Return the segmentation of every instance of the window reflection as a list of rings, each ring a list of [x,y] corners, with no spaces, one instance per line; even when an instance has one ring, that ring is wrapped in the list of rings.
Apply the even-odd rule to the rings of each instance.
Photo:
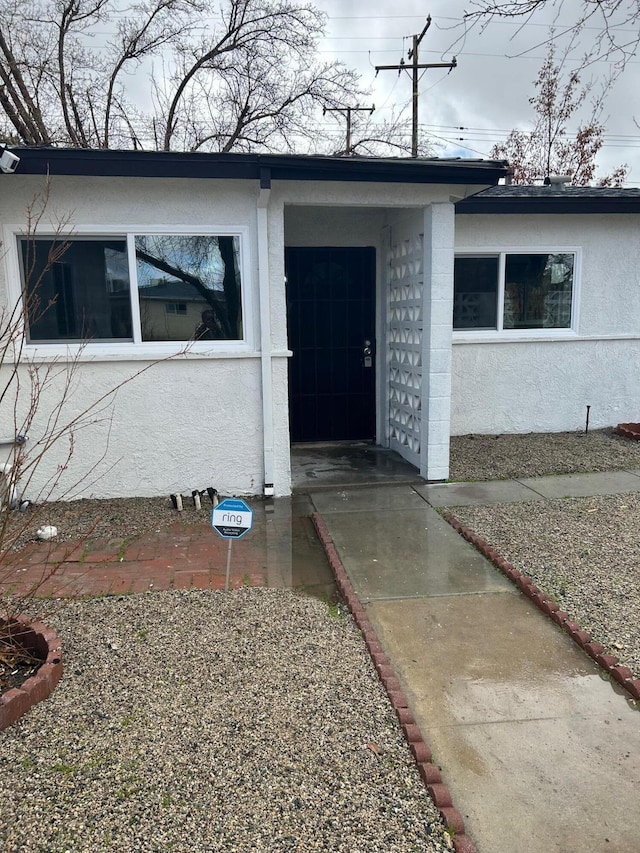
[[[241,291],[238,236],[223,236],[150,235],[135,237],[135,244],[142,341],[242,340]]]

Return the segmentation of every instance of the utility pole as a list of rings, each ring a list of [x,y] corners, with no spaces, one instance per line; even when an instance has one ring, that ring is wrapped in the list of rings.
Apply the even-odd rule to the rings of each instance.
[[[397,70],[399,74],[410,67],[412,72],[412,156],[417,158],[418,150],[418,106],[419,84],[419,70],[434,68],[447,68],[451,70],[457,67],[457,62],[455,56],[451,63],[437,63],[419,64],[419,46],[431,24],[430,14],[420,35],[413,35],[413,47],[408,53],[408,59],[413,60],[409,67],[402,58],[399,65],[385,66],[376,66],[376,77],[380,70]]]
[[[346,152],[347,154],[351,153],[351,116],[352,112],[362,111],[372,113],[375,109],[375,105],[368,107],[361,107],[358,105],[354,107],[350,106],[339,108],[323,108],[323,116],[328,112],[333,112],[346,113]]]

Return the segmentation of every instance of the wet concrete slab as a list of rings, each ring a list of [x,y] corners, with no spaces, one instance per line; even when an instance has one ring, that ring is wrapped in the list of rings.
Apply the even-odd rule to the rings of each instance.
[[[312,493],[312,501],[318,512],[326,513],[347,512],[345,513],[362,512],[388,511],[411,509],[427,509],[426,501],[409,485],[401,486],[391,484],[376,487],[358,488],[342,488]]]
[[[326,444],[305,444],[293,445],[291,451],[292,487],[294,492],[332,488],[340,486],[369,485],[379,483],[424,483],[417,470],[393,451],[364,442],[346,442]]]
[[[452,595],[486,592],[514,593],[514,588],[491,564],[472,548],[427,504],[414,492],[404,487],[375,487],[364,490],[349,489],[334,493],[312,493],[313,501],[327,523],[357,593],[362,601],[383,598]]]
[[[542,496],[524,481],[505,480],[499,481],[461,483],[429,484],[416,487],[416,491],[423,496],[433,507],[473,505],[485,505],[506,502],[517,502],[543,500]]]
[[[583,497],[595,495],[611,495],[640,490],[640,477],[631,472],[621,471],[550,476],[520,479],[519,483],[548,499],[571,497]]]
[[[464,596],[371,602],[366,608],[404,688],[417,721],[433,753],[479,852],[576,853],[611,850],[617,853],[637,853],[640,828],[640,811],[629,806],[637,802],[640,779],[640,714],[566,636],[519,595]]]

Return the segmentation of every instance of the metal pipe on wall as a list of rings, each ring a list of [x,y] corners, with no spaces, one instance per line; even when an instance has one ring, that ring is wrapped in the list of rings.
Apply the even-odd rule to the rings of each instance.
[[[264,489],[264,496],[274,496],[274,449],[272,367],[271,312],[269,269],[268,210],[271,188],[270,169],[261,169],[260,184],[257,206],[258,268],[261,361],[263,429]]]

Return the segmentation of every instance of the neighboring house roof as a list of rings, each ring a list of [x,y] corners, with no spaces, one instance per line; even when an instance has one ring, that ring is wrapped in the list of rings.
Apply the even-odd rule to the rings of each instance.
[[[203,302],[203,298],[194,287],[193,285],[182,282],[174,281],[170,281],[142,287],[139,290],[140,299],[159,300],[177,302]],[[225,298],[223,290],[209,290],[210,298],[219,301],[224,301]]]
[[[427,158],[380,158],[353,156],[345,157],[306,155],[174,152],[35,147],[16,147],[11,149],[20,159],[16,174],[35,174],[101,176],[258,179],[263,186],[269,186],[270,180],[385,182],[468,184],[494,184],[508,173],[507,161]]]
[[[456,205],[456,214],[540,214],[561,214],[568,213],[581,214],[604,213],[640,213],[640,188],[620,188],[580,187],[555,185],[543,186],[501,185],[492,187],[460,201]]]

